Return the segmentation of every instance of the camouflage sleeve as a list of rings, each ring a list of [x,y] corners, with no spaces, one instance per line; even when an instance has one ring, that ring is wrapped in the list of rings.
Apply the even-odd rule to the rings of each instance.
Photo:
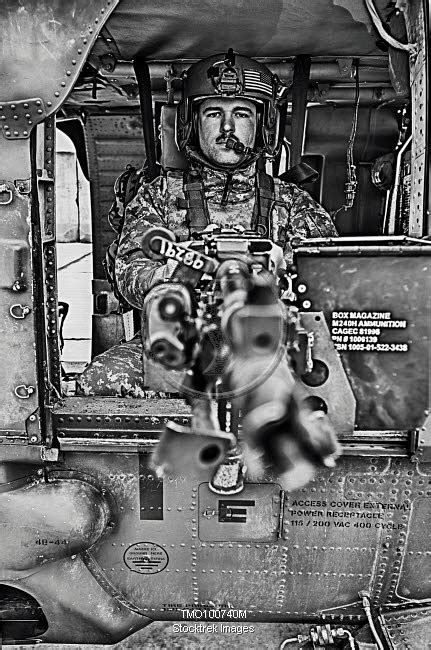
[[[287,240],[295,236],[304,238],[325,237],[337,237],[338,233],[332,220],[328,213],[304,190],[291,183],[281,183],[279,193],[279,199],[285,209],[280,211],[279,225],[285,232]]]
[[[115,265],[116,278],[119,291],[130,305],[142,309],[145,295],[155,283],[170,276],[177,263],[170,261],[166,264],[148,259],[141,248],[141,240],[148,228],[157,225],[166,226],[165,212],[166,206],[161,199],[162,195],[161,187],[164,179],[158,178],[150,184],[146,183],[141,186],[136,196],[126,207],[124,224],[122,230]]]

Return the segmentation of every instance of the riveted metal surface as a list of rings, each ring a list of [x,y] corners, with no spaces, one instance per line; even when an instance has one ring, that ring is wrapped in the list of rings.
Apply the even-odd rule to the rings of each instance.
[[[424,153],[426,148],[426,142],[425,138],[426,134],[426,114],[427,110],[426,103],[426,79],[425,81],[426,67],[425,62],[423,62],[422,67],[418,69],[414,78],[411,89],[413,102],[412,107],[413,114],[412,115],[413,128],[415,129],[415,135],[417,138],[417,142],[415,143],[413,160],[417,159],[420,155]]]
[[[109,536],[89,550],[87,565],[97,580],[102,576],[124,599],[134,610],[160,620],[172,615],[165,613],[165,605],[171,603],[190,604],[192,591],[192,547],[195,543],[194,533],[195,505],[194,492],[185,477],[166,478],[163,483],[163,519],[140,519],[140,508],[146,504],[145,493],[148,488],[148,508],[151,500],[151,487],[148,482],[138,480],[150,473],[148,462],[151,456],[126,453],[97,454],[97,467],[94,463],[95,456],[69,453],[66,460],[84,472],[90,471],[102,491],[109,493],[117,504],[117,513]],[[160,571],[146,574],[135,570],[130,561],[130,555],[136,545],[147,545],[146,548],[160,547],[167,556],[168,562]]]
[[[422,236],[426,234],[425,228],[426,200],[425,184],[427,180],[426,166],[427,162],[426,152],[428,145],[427,120],[427,92],[429,61],[429,39],[426,34],[426,21],[423,0],[414,0],[406,4],[406,23],[409,42],[416,42],[418,55],[410,58],[410,73],[412,112],[412,163],[413,167],[411,193],[409,230],[413,235]]]
[[[275,484],[247,484],[244,489],[239,495],[227,496],[216,494],[209,489],[208,484],[200,484],[199,489],[199,518],[198,535],[201,542],[243,541],[266,542],[277,540],[279,519],[281,486]]]
[[[0,4],[0,27],[3,37],[2,62],[2,99],[9,104],[12,111],[12,105],[19,106],[38,100],[29,100],[28,97],[39,97],[42,105],[35,112],[34,125],[44,119],[45,115],[55,112],[69,93],[102,26],[117,4],[119,0],[107,0],[89,3],[84,0],[79,0],[72,5],[68,3],[53,3],[46,0],[28,0],[24,3],[15,1]],[[16,129],[9,129],[11,137],[26,137],[23,130],[28,130],[28,117],[20,109],[14,122]],[[19,135],[15,136],[13,131],[18,131]]]
[[[431,611],[429,606],[422,609],[417,608],[401,609],[395,612],[385,612],[381,617],[386,632],[392,644],[393,650],[424,650],[429,648],[431,623]]]
[[[119,449],[115,452],[77,453],[65,450],[63,458],[63,469],[49,470],[48,481],[80,478],[96,486],[107,501],[112,513],[104,535],[84,556],[85,565],[105,593],[121,606],[159,620],[182,620],[181,609],[207,606],[211,603],[222,608],[246,609],[248,620],[287,620],[300,617],[324,621],[360,622],[365,618],[358,595],[360,589],[371,590],[374,606],[401,602],[396,590],[399,578],[411,501],[424,490],[423,498],[427,497],[428,479],[417,473],[416,466],[404,459],[343,457],[334,471],[321,471],[308,486],[286,496],[282,518],[278,516],[282,502],[278,486],[269,480],[261,485],[246,484],[244,492],[233,497],[212,495],[219,511],[198,499],[200,479],[194,483],[187,477],[167,478],[163,481],[163,504],[153,502],[149,467],[150,455]],[[247,540],[253,507],[248,502],[258,500],[259,489],[266,500],[268,529],[273,537],[265,541]],[[217,527],[244,526],[243,539],[203,539],[201,521],[222,515]],[[141,519],[141,508],[161,508],[162,518]],[[210,499],[207,486],[202,484],[199,491]],[[229,516],[247,519],[242,523],[228,521]],[[221,500],[226,508],[219,508]]]
[[[46,115],[46,109],[43,101],[39,98],[30,98],[32,99],[0,103],[0,116],[3,138],[13,139],[28,138],[33,125],[43,120]]]
[[[20,274],[13,286],[0,288],[0,356],[1,360],[0,383],[1,404],[0,409],[0,429],[9,431],[12,436],[23,436],[22,442],[27,439],[25,422],[38,406],[38,400],[35,355],[35,337],[33,311],[33,301],[31,277],[30,211],[31,201],[30,194],[20,194],[13,181],[18,178],[31,178],[29,140],[2,141],[2,155],[0,161],[0,177],[9,180],[14,199],[7,205],[0,205],[0,241],[2,248],[14,242],[26,251],[25,262]],[[10,310],[17,303],[27,306],[31,312],[25,319],[16,319]],[[34,387],[32,392],[21,392],[20,386]]]
[[[426,85],[427,63],[425,60],[417,71],[413,81],[411,90],[412,96],[412,129],[413,133],[412,146],[412,174],[410,202],[409,233],[413,236],[421,237],[426,233],[424,229],[424,222],[426,210],[425,202],[426,167],[427,125]]]
[[[402,565],[400,577],[397,588],[397,595],[403,598],[422,600],[431,598],[431,528],[429,524],[431,517],[431,480],[428,480],[428,497],[417,498],[413,501]]]
[[[318,254],[319,249],[300,249],[297,256],[299,281],[308,288],[301,298],[311,302],[311,309],[323,311],[349,380],[357,403],[356,425],[359,429],[414,428],[422,424],[428,403],[429,384],[428,379],[429,332],[430,258],[427,249],[417,256],[409,256],[408,246],[398,254],[388,254],[378,257],[368,257],[367,246],[352,247],[348,253],[344,251],[342,241],[334,253]],[[373,321],[373,313],[388,314],[394,327],[380,327],[375,350],[367,351],[366,338],[360,335],[361,323],[382,322],[376,317]],[[391,344],[401,344],[400,351],[391,352]],[[371,318],[358,318],[353,315],[362,313],[371,314]],[[359,344],[355,343],[355,337],[360,339]],[[341,331],[341,341],[337,338]]]
[[[280,541],[278,543],[232,542],[210,543],[201,541],[197,549],[197,591],[197,602],[214,602],[216,606],[224,608],[232,607],[247,610],[248,618],[252,618],[263,614],[269,617],[286,613],[292,604],[290,594],[286,594],[286,576],[288,564],[286,545]],[[212,562],[212,557],[217,557],[217,563]],[[298,609],[296,603],[293,609]]]
[[[68,398],[53,409],[53,426],[59,437],[87,438],[92,435],[96,438],[113,438],[124,439],[153,437],[157,439],[169,421],[184,425],[188,425],[190,421],[190,409],[183,400],[167,399],[125,400],[118,398]]]
[[[429,547],[424,519],[431,507],[431,479],[423,475],[416,464],[400,459],[391,459],[382,473],[377,464],[373,463],[373,477],[366,474],[354,476],[349,474],[346,478],[349,490],[345,493],[354,498],[368,501],[367,509],[375,509],[381,516],[382,535],[376,569],[376,578],[372,592],[373,605],[411,601],[421,598],[413,594],[428,588],[431,574]],[[415,504],[424,501],[419,510],[415,510]],[[416,574],[416,565],[420,571]]]
[[[375,567],[382,531],[375,526],[377,519],[369,519],[374,514],[365,507],[364,500],[350,494],[346,476],[357,464],[356,460],[344,458],[339,464],[337,472],[319,474],[309,486],[286,496],[283,538],[288,550],[286,593],[288,597],[287,609],[302,612],[309,611],[341,614],[345,613],[361,615],[361,609],[358,603],[358,590],[369,589],[373,583]],[[380,468],[384,466],[384,461],[375,459]]]
[[[105,256],[106,247],[110,245],[116,236],[108,222],[107,215],[114,198],[114,183],[116,179],[125,169],[129,163],[139,169],[142,165],[145,157],[141,120],[138,115],[106,115],[100,116],[90,115],[86,123],[86,136],[90,175],[92,179],[93,265],[95,278],[106,278],[102,264]]]
[[[58,323],[58,298],[56,264],[56,233],[55,216],[56,212],[55,197],[55,170],[56,140],[55,115],[46,119],[43,124],[38,126],[37,153],[37,169],[41,247],[43,257],[42,261],[44,310],[47,354],[47,364],[46,368],[47,384],[59,394],[61,385],[61,374]]]

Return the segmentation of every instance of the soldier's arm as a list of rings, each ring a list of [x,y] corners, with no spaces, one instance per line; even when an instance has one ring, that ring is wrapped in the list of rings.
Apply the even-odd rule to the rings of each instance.
[[[279,192],[279,199],[284,206],[285,204],[285,210],[279,211],[284,214],[279,224],[286,232],[290,236],[297,236],[305,238],[324,237],[337,237],[338,233],[334,224],[331,218],[324,208],[318,203],[304,190],[291,183],[282,183]]]
[[[136,196],[128,205],[125,212],[125,218],[118,249],[115,265],[116,278],[119,291],[132,306],[142,309],[145,295],[155,283],[170,276],[176,264],[171,262],[166,264],[148,259],[141,248],[141,240],[148,228],[157,225],[164,225],[162,212],[163,206],[157,205],[152,202],[147,185],[143,185],[139,190]]]

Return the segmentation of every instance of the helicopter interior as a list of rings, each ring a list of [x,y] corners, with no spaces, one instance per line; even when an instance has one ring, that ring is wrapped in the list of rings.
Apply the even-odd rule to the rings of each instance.
[[[267,65],[287,87],[287,101],[282,119],[284,141],[278,157],[267,164],[268,171],[280,176],[299,163],[306,163],[319,174],[301,178],[301,185],[330,212],[341,236],[406,234],[406,222],[391,226],[388,221],[389,192],[396,152],[410,131],[408,55],[394,49],[381,38],[365,5],[347,1],[334,3],[326,1],[307,6],[277,1],[264,6],[259,2],[233,4],[227,12],[210,4],[152,3],[139,4],[123,0],[111,15],[102,29],[72,89],[57,115],[57,127],[73,140],[78,158],[91,187],[94,297],[92,357],[118,341],[118,318],[113,315],[117,306],[103,268],[106,250],[116,236],[106,218],[114,196],[114,182],[127,166],[159,165],[166,169],[183,169],[188,163],[176,147],[174,133],[175,107],[181,92],[181,73],[195,60],[233,47],[235,51],[255,57]],[[407,39],[405,22],[401,10],[393,3],[380,0],[376,5],[387,30],[404,43]],[[357,184],[354,198],[349,202],[346,197],[349,168],[347,161],[349,154],[354,161]],[[372,177],[377,160],[378,170]]]

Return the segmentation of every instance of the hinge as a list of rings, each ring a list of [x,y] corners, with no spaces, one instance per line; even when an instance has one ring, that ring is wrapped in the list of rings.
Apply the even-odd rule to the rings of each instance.
[[[280,493],[279,502],[279,516],[278,521],[277,538],[279,539],[283,537],[284,523],[284,515],[285,495],[285,491],[281,489]]]
[[[427,411],[425,416],[427,416],[423,425],[419,430],[418,441],[418,445],[416,453],[416,456],[419,462],[431,462],[431,415]]]

